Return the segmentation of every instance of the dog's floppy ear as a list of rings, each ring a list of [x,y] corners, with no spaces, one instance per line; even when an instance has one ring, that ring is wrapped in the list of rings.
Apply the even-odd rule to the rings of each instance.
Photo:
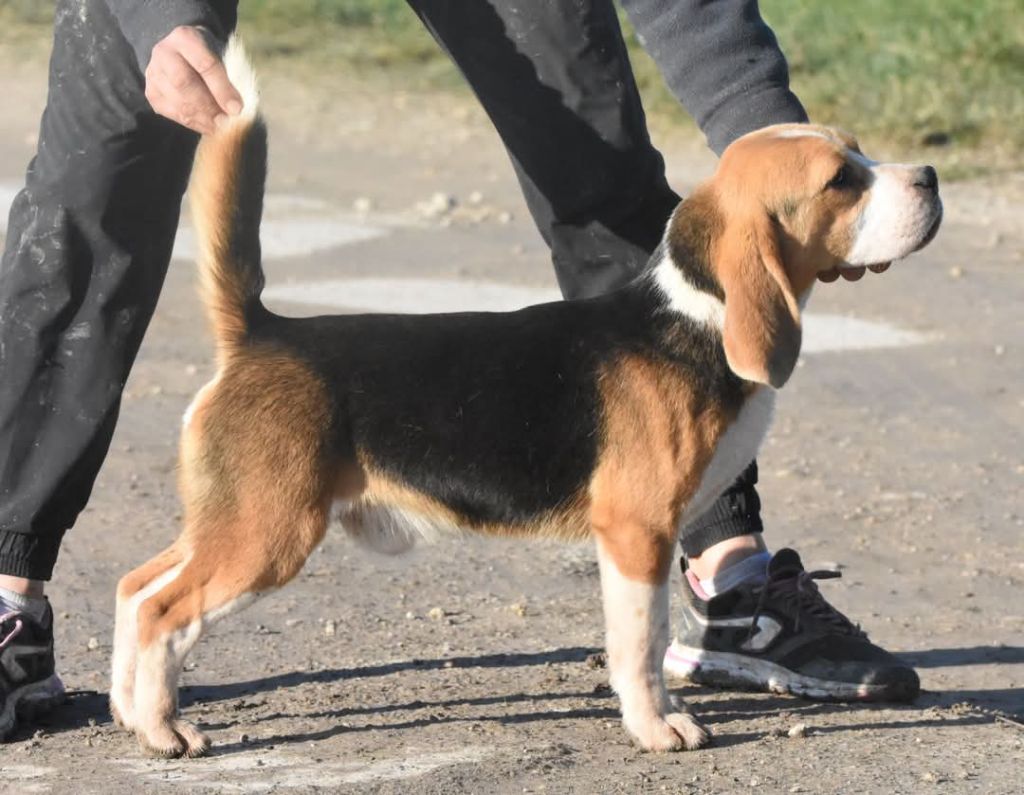
[[[725,294],[724,347],[729,367],[742,378],[780,388],[785,384],[794,369],[801,347],[801,328],[799,306],[779,253],[777,235],[770,217],[759,209],[741,219],[730,219],[718,241],[715,262],[718,278]]]

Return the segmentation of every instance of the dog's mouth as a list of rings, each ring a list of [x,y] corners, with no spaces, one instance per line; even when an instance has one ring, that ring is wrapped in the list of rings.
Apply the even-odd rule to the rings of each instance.
[[[935,213],[935,217],[930,227],[922,240],[914,250],[914,252],[919,251],[929,244],[935,237],[940,227],[943,216],[943,206],[941,202],[937,200],[937,205]]]
[[[860,280],[865,274],[867,270],[877,274],[883,273],[891,267],[891,261],[862,266],[855,266],[843,264],[818,274],[818,280],[828,283],[836,281],[840,276],[846,280],[851,282]],[[943,216],[943,208],[941,202],[937,202],[935,216],[921,240],[909,253],[914,253],[926,247],[935,237],[940,227]]]

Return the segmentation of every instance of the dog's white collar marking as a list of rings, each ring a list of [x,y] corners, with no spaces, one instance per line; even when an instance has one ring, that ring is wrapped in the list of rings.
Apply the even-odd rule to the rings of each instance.
[[[720,329],[724,326],[725,308],[724,303],[715,296],[700,290],[685,278],[681,270],[667,251],[653,270],[654,281],[666,298],[671,309],[691,318],[700,324]]]

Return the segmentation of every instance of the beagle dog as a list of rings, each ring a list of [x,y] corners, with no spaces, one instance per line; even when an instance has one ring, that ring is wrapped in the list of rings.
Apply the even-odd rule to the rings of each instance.
[[[254,74],[236,41],[225,54],[230,76],[245,98],[245,109],[200,143],[191,196],[200,249],[201,292],[216,338],[218,371],[187,409],[180,447],[180,489],[185,508],[184,529],[174,544],[119,581],[111,693],[112,714],[154,755],[199,756],[209,748],[209,738],[177,715],[177,681],[186,655],[212,622],[292,580],[334,520],[355,539],[386,553],[457,530],[501,536],[595,539],[599,558],[611,683],[620,698],[625,728],[643,748],[660,751],[698,748],[709,740],[706,731],[666,690],[661,667],[669,636],[669,571],[679,530],[705,510],[755,456],[770,424],[775,390],[787,383],[801,349],[801,307],[818,275],[878,269],[923,247],[935,234],[942,216],[935,172],[929,167],[877,163],[863,155],[852,137],[819,125],[781,125],[749,133],[727,148],[715,173],[675,210],[651,269],[626,287],[601,297],[539,305],[508,313],[279,317],[263,307],[259,233],[267,151]]]

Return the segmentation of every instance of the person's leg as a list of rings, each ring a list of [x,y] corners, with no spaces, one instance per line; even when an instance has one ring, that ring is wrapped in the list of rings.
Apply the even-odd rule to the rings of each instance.
[[[680,200],[666,182],[662,157],[652,145],[612,2],[565,3],[536,0],[513,4],[494,2],[457,3],[450,0],[409,0],[412,7],[461,70],[493,122],[508,151],[534,221],[551,250],[558,283],[566,299],[598,295],[625,284],[642,271],[662,237],[667,219]]]
[[[47,103],[41,123],[38,150],[27,171],[25,187],[12,204],[0,272],[0,605],[3,615],[26,614],[52,634],[52,615],[41,596],[43,581],[50,579],[62,537],[85,505],[113,433],[123,387],[156,302],[168,264],[197,136],[153,113],[144,95],[144,83],[133,51],[123,37],[104,0],[62,0],[57,4]],[[3,681],[4,701],[25,695],[25,686]],[[47,663],[52,672],[52,644]],[[0,725],[0,738],[10,729]]]
[[[157,300],[169,260],[197,136],[153,113],[144,95],[144,83],[131,48],[121,34],[103,0],[58,3],[47,106],[41,124],[38,151],[27,172],[26,187],[13,202],[0,272],[0,573],[37,580],[49,580],[61,537],[85,504],[114,429],[122,389]]]

